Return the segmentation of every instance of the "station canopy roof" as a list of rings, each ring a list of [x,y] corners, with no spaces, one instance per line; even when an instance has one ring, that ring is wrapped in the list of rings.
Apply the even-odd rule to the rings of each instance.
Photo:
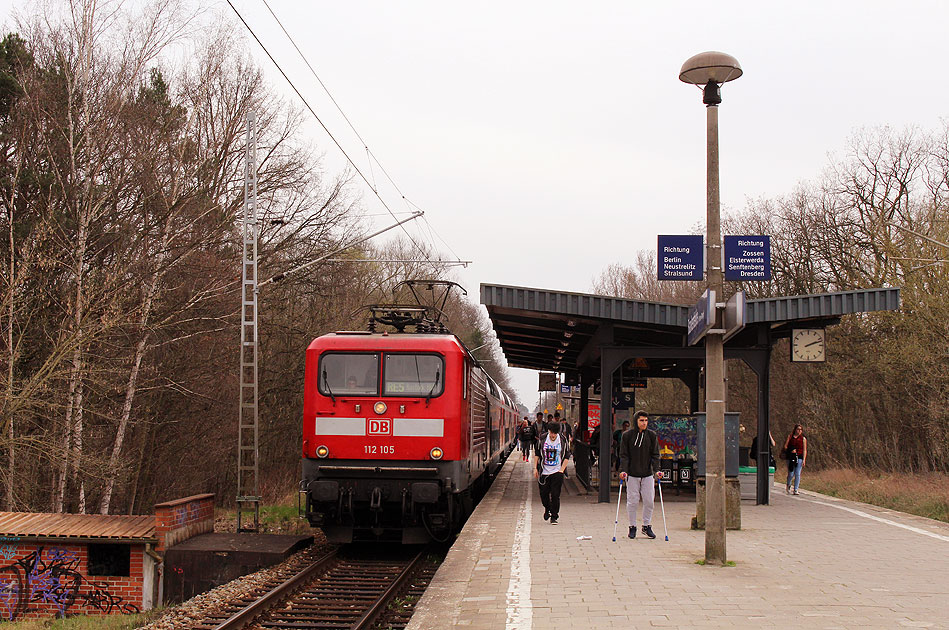
[[[599,365],[599,348],[608,345],[675,349],[686,348],[688,306],[668,304],[605,296],[501,285],[481,284],[481,302],[487,309],[502,350],[510,366],[539,370],[572,373],[582,368],[593,368]],[[726,352],[731,348],[760,348],[769,345],[775,338],[787,337],[794,328],[818,328],[838,323],[842,315],[878,311],[893,311],[899,309],[900,297],[898,288],[880,288],[797,296],[747,300],[745,328],[726,342]],[[644,362],[642,376],[656,375],[675,363],[676,359],[670,356],[668,360]]]

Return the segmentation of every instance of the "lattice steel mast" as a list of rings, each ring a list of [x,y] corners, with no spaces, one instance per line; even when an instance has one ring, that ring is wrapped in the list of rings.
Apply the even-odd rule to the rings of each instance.
[[[258,298],[257,267],[258,233],[257,214],[257,169],[256,156],[257,134],[255,115],[252,111],[247,118],[245,161],[244,201],[242,227],[242,282],[241,305],[240,396],[239,405],[237,527],[237,531],[258,531],[260,502],[258,456],[259,435],[258,416]]]

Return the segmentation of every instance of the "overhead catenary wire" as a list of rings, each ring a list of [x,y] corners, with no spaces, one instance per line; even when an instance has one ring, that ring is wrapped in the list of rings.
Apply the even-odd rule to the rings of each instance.
[[[327,133],[340,149],[349,162],[383,204],[387,211],[395,218],[394,211],[383,201],[379,192],[372,163],[374,161],[386,179],[401,197],[409,212],[413,206],[416,210],[423,211],[420,207],[408,199],[379,159],[373,152],[312,66],[267,0],[262,0],[262,2],[316,80],[365,149],[372,182],[360,170],[312,109],[285,73],[231,2],[228,3],[270,58],[275,65]],[[423,258],[426,252],[410,234],[404,226],[403,231]],[[439,234],[438,237],[458,260],[462,259]],[[429,240],[435,247],[435,238]],[[438,268],[433,263],[433,270]]]
[[[350,165],[373,192],[379,201],[394,219],[398,219],[393,211],[374,187],[363,171],[354,161],[315,111],[310,104],[248,23],[230,0],[226,0],[229,6],[277,69],[303,103],[307,109],[337,147]],[[400,222],[399,226],[416,248],[424,255],[424,250]]]
[[[911,229],[905,227],[895,223],[889,222],[888,221],[888,225],[904,231],[931,242],[944,248],[949,249],[949,244],[942,242],[931,237]]]
[[[368,259],[346,258],[328,258],[323,261],[326,262],[357,263],[402,264],[422,264],[426,263],[433,264],[438,264],[444,266],[466,266],[473,262],[460,260],[454,261],[447,261],[428,259]]]
[[[438,232],[427,218],[423,216],[423,220],[427,226],[428,225],[430,229],[434,234],[449,250],[457,259],[462,258],[458,254],[444,238]],[[421,207],[407,199],[405,200],[415,208],[415,210],[422,211]]]
[[[359,244],[396,227],[400,227],[405,223],[414,220],[424,214],[420,211],[407,218],[348,244],[318,258],[298,266],[285,272],[281,272],[258,284],[258,289],[275,282],[282,280],[289,275],[296,273],[310,267],[331,257],[339,254]]]
[[[282,31],[314,77],[362,145],[367,154],[370,169],[372,169],[371,161],[374,161],[389,182],[407,204],[416,205],[410,202],[379,159],[373,152],[327,87],[297,44],[295,40],[285,27],[270,5],[267,0],[261,0]],[[417,205],[416,209],[421,210]]]
[[[406,197],[377,156],[373,153],[368,144],[355,127],[326,85],[319,76],[294,39],[270,5],[267,0],[261,0],[269,12],[311,73],[362,145],[367,155],[367,160],[372,178],[371,186],[374,192],[378,194],[372,162],[376,163],[384,176],[401,197],[406,204],[407,210],[411,211],[410,206],[419,211],[425,211]],[[435,236],[443,243],[459,261],[461,258],[441,235],[434,228],[425,216],[422,220],[428,225],[432,234],[430,238],[431,243],[435,247]]]

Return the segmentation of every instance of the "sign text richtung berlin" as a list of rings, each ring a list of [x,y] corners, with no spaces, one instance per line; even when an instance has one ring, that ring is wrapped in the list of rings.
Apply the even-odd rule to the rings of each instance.
[[[699,235],[659,235],[657,251],[658,275],[658,280],[703,280],[703,237]]]

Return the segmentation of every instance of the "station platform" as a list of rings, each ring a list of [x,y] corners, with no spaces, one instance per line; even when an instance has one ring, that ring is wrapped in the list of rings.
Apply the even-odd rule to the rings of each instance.
[[[689,628],[888,628],[949,628],[949,524],[803,491],[799,496],[786,496],[783,485],[776,485],[768,507],[742,501],[742,530],[727,532],[728,559],[736,566],[702,566],[696,563],[704,556],[704,532],[689,529],[695,511],[694,498],[664,492],[669,542],[665,541],[658,495],[652,523],[657,539],[628,539],[624,492],[616,542],[612,542],[616,502],[597,504],[595,494],[579,494],[574,483],[562,496],[560,522],[555,526],[543,520],[543,510],[530,466],[513,453],[464,528],[417,607],[408,628],[414,630],[461,627],[474,629]]]

